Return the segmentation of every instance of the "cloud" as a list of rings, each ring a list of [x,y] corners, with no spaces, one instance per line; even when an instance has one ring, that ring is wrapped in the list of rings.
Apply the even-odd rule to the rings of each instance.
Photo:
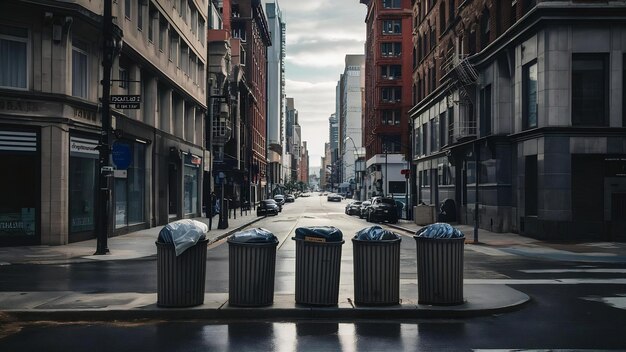
[[[345,54],[363,54],[366,34],[365,19],[367,8],[357,0],[276,0],[282,11],[286,27],[286,95],[294,99],[294,103],[299,115],[299,122],[302,128],[303,140],[307,141],[310,159],[310,169],[311,173],[320,168],[320,158],[324,153],[324,143],[328,141],[328,119],[335,110],[335,94],[337,82],[345,67]]]

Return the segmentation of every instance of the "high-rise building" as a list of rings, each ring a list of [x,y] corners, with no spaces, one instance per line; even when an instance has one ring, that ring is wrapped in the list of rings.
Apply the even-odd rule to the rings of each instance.
[[[338,137],[340,177],[340,192],[347,195],[348,197],[352,197],[357,185],[361,183],[361,174],[357,175],[356,162],[360,155],[362,147],[362,124],[363,100],[362,96],[364,88],[364,55],[346,55],[344,71],[338,83],[340,87],[339,92],[341,94],[338,98],[339,104],[338,118],[339,126]]]
[[[411,11],[414,0],[359,0],[369,8],[365,20],[367,33],[365,49],[365,91],[364,138],[363,142],[366,149],[366,171],[365,186],[367,190],[367,196],[380,195],[393,196],[399,201],[406,203],[408,199],[407,195],[410,190],[409,183],[401,171],[410,168],[410,157],[408,111],[412,107],[411,92],[413,67],[412,62],[412,20]]]
[[[249,185],[250,202],[255,203],[267,196],[267,123],[266,119],[267,111],[267,82],[266,67],[268,58],[267,49],[271,44],[270,33],[262,2],[258,0],[231,0],[231,16],[233,37],[240,40],[245,57],[240,58],[244,65],[244,78],[248,88],[248,92],[244,92],[245,97],[242,108],[242,120],[246,137],[245,139],[249,154],[247,162],[249,173]]]
[[[281,192],[279,189],[284,184],[284,180],[282,176],[283,159],[283,151],[285,120],[285,50],[286,44],[285,40],[286,28],[283,19],[282,13],[277,2],[266,4],[266,8],[269,30],[272,36],[271,40],[272,44],[268,49],[268,59],[267,70],[268,74],[267,119],[267,145],[269,165],[268,166],[268,180],[272,193]]]

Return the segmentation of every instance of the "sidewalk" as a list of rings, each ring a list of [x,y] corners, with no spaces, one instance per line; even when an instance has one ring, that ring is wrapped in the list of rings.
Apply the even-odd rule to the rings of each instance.
[[[48,245],[0,248],[0,265],[17,264],[64,264],[94,261],[121,260],[126,260],[156,257],[156,242],[159,232],[165,226],[158,226],[152,228],[114,237],[108,238],[108,244],[111,254],[105,255],[93,255],[96,249],[97,240],[93,239],[59,246],[46,246]],[[263,218],[257,216],[253,210],[244,213],[237,212],[236,219],[231,215],[228,229],[218,229],[218,216],[214,216],[212,220],[212,228],[208,233],[209,244],[217,241]],[[193,218],[208,225],[210,219],[203,217]]]
[[[626,263],[626,243],[620,242],[550,242],[538,240],[513,233],[496,233],[482,229],[478,229],[478,243],[474,243],[474,225],[464,225],[452,224],[465,234],[467,248],[480,252],[493,255],[506,254],[511,254],[547,260],[598,263]],[[399,220],[397,224],[388,224],[388,226],[411,233],[414,233],[422,227],[408,220]]]

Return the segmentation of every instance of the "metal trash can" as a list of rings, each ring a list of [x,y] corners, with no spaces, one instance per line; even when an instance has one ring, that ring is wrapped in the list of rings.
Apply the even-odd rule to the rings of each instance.
[[[296,242],[295,300],[297,304],[302,304],[320,306],[332,306],[338,304],[341,257],[342,246],[344,242],[343,235],[339,229],[331,226],[323,226],[319,227],[302,227],[296,229],[296,236],[291,238]]]
[[[264,229],[257,228],[240,232],[229,237],[227,241],[229,248],[229,305],[236,306],[267,306],[273,304],[275,274],[276,250],[279,241],[272,233]]]
[[[463,292],[463,275],[464,245],[465,239],[462,233],[447,224],[436,223],[427,227],[432,228],[432,236],[424,235],[426,228],[420,230],[414,237],[416,241],[418,291],[418,303],[436,305],[456,305],[464,303]],[[448,229],[453,229],[454,237],[447,238],[441,234],[440,228]]]
[[[162,307],[188,307],[204,304],[204,298],[206,271],[206,256],[208,241],[207,239],[203,239],[187,249],[177,257],[174,244],[166,243],[156,242],[157,250],[157,306]]]
[[[352,238],[353,248],[354,282],[354,298],[356,304],[365,305],[396,305],[400,303],[399,294],[400,264],[400,249],[401,237],[393,232],[383,229],[379,226],[373,226],[360,231]]]

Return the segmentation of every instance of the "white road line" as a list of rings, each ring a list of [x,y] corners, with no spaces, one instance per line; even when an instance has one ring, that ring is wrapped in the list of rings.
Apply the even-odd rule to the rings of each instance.
[[[600,302],[616,308],[626,310],[626,296],[618,296],[616,297],[583,297],[584,300]]]
[[[519,270],[520,272],[529,273],[572,273],[576,272],[576,273],[580,272],[589,273],[615,273],[626,274],[626,269],[613,269],[605,268],[603,269],[541,269],[523,270]]]
[[[588,284],[611,284],[626,285],[626,279],[619,278],[611,279],[600,279],[578,278],[568,278],[566,279],[532,279],[528,280],[520,279],[465,279],[463,284],[477,284],[486,285],[493,284],[516,285],[565,285]]]
[[[502,250],[497,249],[483,246],[471,245],[466,245],[466,249],[467,248],[476,252],[492,256],[514,256],[514,254],[502,251]]]

